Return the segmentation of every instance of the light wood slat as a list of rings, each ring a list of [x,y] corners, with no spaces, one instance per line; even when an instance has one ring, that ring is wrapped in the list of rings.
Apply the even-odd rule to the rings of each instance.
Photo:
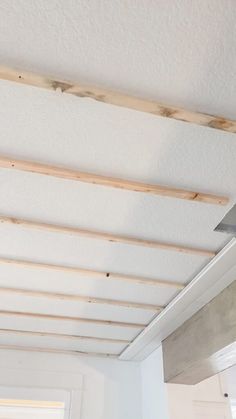
[[[65,321],[89,324],[101,326],[108,326],[126,328],[143,329],[147,326],[145,324],[129,323],[116,321],[106,320],[91,319],[78,317],[59,315],[46,314],[14,311],[0,310],[0,316],[15,317],[24,318],[50,320],[55,320],[60,322]]]
[[[69,350],[63,350],[51,348],[33,347],[29,346],[11,345],[6,345],[0,344],[0,350],[15,350],[24,351],[35,352],[40,353],[38,352],[47,353],[57,354],[72,355],[91,356],[95,357],[110,358],[117,359],[119,355],[109,354],[110,353],[92,352],[79,351]]]
[[[167,281],[156,279],[145,278],[109,272],[105,272],[87,269],[77,267],[58,265],[35,262],[24,260],[12,259],[0,257],[0,265],[3,264],[17,266],[25,268],[43,269],[55,271],[60,271],[68,273],[74,273],[80,275],[90,276],[107,280],[115,280],[133,283],[145,285],[158,286],[165,287],[169,287],[177,289],[183,289],[184,285],[180,283]]]
[[[97,185],[145,193],[187,200],[211,204],[226,205],[230,200],[226,197],[203,193],[196,191],[190,191],[182,189],[172,188],[165,186],[154,184],[148,184],[140,182],[111,177],[104,176],[56,166],[43,164],[38,162],[15,159],[7,156],[0,156],[0,167],[3,168],[11,169],[55,177]]]
[[[127,245],[140,246],[154,248],[168,251],[172,251],[194,255],[206,257],[215,257],[215,252],[210,250],[195,248],[167,243],[155,241],[145,240],[133,237],[113,235],[111,234],[94,232],[85,230],[75,227],[66,226],[55,224],[51,224],[39,222],[35,221],[0,215],[0,223],[4,224],[4,223],[23,226],[21,227],[26,228],[31,228],[40,230],[53,232],[65,234],[70,234],[77,235],[89,238],[93,238],[101,240],[106,240],[111,242],[129,244]]]
[[[219,116],[215,116],[199,112],[193,111],[170,105],[163,104],[153,100],[150,100],[133,96],[123,93],[104,88],[77,82],[74,83],[60,80],[54,78],[15,69],[4,66],[0,66],[0,79],[6,80],[36,87],[48,89],[54,91],[59,89],[64,93],[72,94],[80,98],[89,98],[101,102],[113,105],[147,113],[158,116],[165,117],[184,122],[198,125],[234,133],[236,133],[236,121]]]
[[[23,295],[31,297],[42,298],[47,298],[55,300],[60,300],[75,301],[85,303],[103,305],[108,305],[120,307],[124,307],[132,309],[138,309],[157,312],[162,311],[163,307],[157,305],[149,304],[138,303],[125,301],[106,299],[93,297],[68,294],[55,293],[43,291],[39,291],[24,289],[0,287],[0,294],[14,294]]]
[[[23,330],[12,329],[6,328],[1,328],[0,331],[0,335],[6,334],[10,335],[27,336],[33,336],[46,337],[59,339],[78,340],[100,342],[110,343],[121,344],[126,344],[130,343],[130,340],[124,339],[105,338],[99,337],[86,336],[82,336],[63,334],[47,332]]]

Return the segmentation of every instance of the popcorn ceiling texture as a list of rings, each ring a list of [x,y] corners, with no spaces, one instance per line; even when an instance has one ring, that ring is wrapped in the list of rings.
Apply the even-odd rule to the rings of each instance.
[[[225,195],[230,197],[230,204],[226,207],[215,206],[112,189],[14,171],[0,169],[0,214],[123,234],[205,248],[218,251],[231,237],[212,231],[236,200],[236,135],[115,107],[63,94],[0,81],[0,154],[81,169],[85,171]],[[236,3],[232,0],[180,0],[62,1],[58,0],[30,2],[18,0],[1,0],[0,5],[0,60],[2,64],[74,81],[85,81],[179,106],[236,119],[236,24]],[[114,244],[64,235],[25,230],[16,226],[0,225],[0,255],[14,258],[34,260],[151,277],[187,283],[209,261],[205,258],[151,249]],[[9,286],[51,290],[158,304],[167,304],[173,296],[173,291],[118,284],[113,281],[107,284],[91,279],[86,280],[60,274],[16,269],[0,266],[0,286]],[[153,313],[110,307],[77,306],[64,301],[52,306],[50,302],[10,296],[1,301],[0,309],[7,309],[10,305],[21,309],[145,323],[152,318]],[[119,334],[119,338],[127,337],[127,331]],[[93,333],[98,334],[96,327]]]
[[[235,118],[236,94],[235,78],[236,62],[236,25],[236,9],[234,0],[191,0],[172,1],[168,0],[125,0],[121,1],[99,0],[66,0],[39,0],[33,4],[20,0],[2,0],[0,5],[1,17],[0,40],[0,57],[1,61],[73,80],[81,80],[121,89],[128,92],[142,95],[178,105],[187,105],[191,108],[211,113],[221,114],[229,118]]]

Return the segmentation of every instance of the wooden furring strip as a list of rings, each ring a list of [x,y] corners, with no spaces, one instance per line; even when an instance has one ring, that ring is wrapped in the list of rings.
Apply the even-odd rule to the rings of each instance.
[[[174,244],[141,239],[133,237],[125,236],[120,236],[107,233],[85,230],[75,227],[65,226],[61,225],[44,223],[40,222],[17,218],[0,215],[0,224],[5,224],[19,225],[24,228],[31,228],[44,231],[48,231],[56,233],[77,235],[85,237],[117,243],[123,243],[129,245],[146,247],[159,249],[167,251],[172,251],[205,257],[215,257],[215,252],[210,250],[195,248]]]
[[[105,338],[99,337],[85,336],[77,335],[73,335],[57,333],[36,331],[22,330],[12,329],[6,328],[0,328],[0,335],[6,334],[11,335],[25,336],[29,336],[46,337],[60,339],[66,339],[75,341],[79,340],[86,341],[102,342],[107,343],[122,344],[126,344],[130,343],[130,340],[124,339]]]
[[[46,298],[59,301],[62,300],[73,301],[77,302],[93,304],[114,306],[119,307],[123,307],[131,309],[137,309],[156,312],[162,311],[163,307],[157,305],[149,304],[138,303],[125,301],[106,299],[99,298],[86,296],[75,295],[69,294],[55,293],[44,291],[39,291],[24,289],[0,287],[0,294],[15,294],[39,298]]]
[[[54,271],[59,271],[67,273],[70,273],[87,276],[99,279],[104,279],[107,281],[114,280],[144,285],[164,287],[168,287],[182,290],[185,286],[181,283],[168,281],[157,279],[153,279],[133,276],[116,273],[92,270],[76,267],[35,262],[25,260],[13,259],[6,258],[0,257],[0,265],[3,264],[12,266],[16,266],[24,268],[42,269]]]
[[[73,351],[75,350],[62,350],[54,348],[46,348],[38,347],[26,346],[12,345],[8,345],[0,344],[0,350],[12,350],[27,351],[39,353],[48,353],[57,354],[83,356],[83,355],[88,356],[107,358],[117,359],[118,355],[111,354],[107,353],[97,352]]]
[[[140,182],[105,176],[80,171],[51,165],[48,165],[33,161],[28,161],[16,159],[5,156],[0,156],[0,167],[3,168],[16,170],[44,175],[92,184],[109,187],[132,191],[180,199],[218,205],[225,205],[230,201],[227,197],[203,193],[195,191],[190,191],[182,189],[172,188],[165,186],[154,184],[148,184]]]
[[[143,112],[162,117],[170,118],[175,120],[207,127],[225,131],[227,132],[236,133],[236,121],[220,116],[215,116],[199,112],[193,111],[170,105],[166,105],[153,100],[150,100],[133,96],[120,92],[110,90],[106,88],[98,87],[82,83],[74,83],[32,73],[14,69],[4,66],[0,66],[0,79],[36,87],[48,89],[53,91],[60,90],[64,93],[72,94],[80,98],[88,98],[108,104]]]
[[[55,320],[60,322],[65,321],[89,324],[101,326],[105,327],[107,326],[125,328],[131,328],[141,330],[147,326],[145,324],[129,323],[116,321],[106,320],[101,320],[88,318],[76,317],[64,315],[58,315],[38,313],[27,312],[15,311],[0,310],[0,317],[14,317],[25,318],[45,320]]]

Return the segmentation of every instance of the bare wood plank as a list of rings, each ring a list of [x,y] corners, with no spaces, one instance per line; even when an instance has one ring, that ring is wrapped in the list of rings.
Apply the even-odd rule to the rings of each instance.
[[[62,350],[54,348],[48,348],[36,347],[28,346],[10,345],[6,345],[0,344],[0,350],[14,350],[25,351],[34,352],[41,353],[39,352],[46,353],[58,354],[71,355],[79,355],[84,356],[82,355],[89,356],[106,358],[110,358],[117,359],[118,355],[111,354],[107,353],[97,352],[73,351],[75,350]]]
[[[183,289],[184,285],[180,283],[176,282],[167,281],[158,279],[153,279],[133,276],[116,273],[100,271],[93,270],[76,267],[35,262],[25,260],[13,259],[6,258],[0,257],[0,264],[3,264],[16,266],[26,268],[43,269],[55,271],[60,271],[68,273],[73,273],[86,276],[91,276],[97,279],[101,278],[109,281],[111,280],[115,280],[146,285],[156,286],[169,287],[177,289]]]
[[[206,257],[215,257],[215,252],[210,250],[188,247],[174,244],[155,241],[145,240],[133,237],[113,235],[108,233],[103,233],[85,230],[76,227],[64,226],[55,224],[51,224],[34,221],[12,217],[9,217],[0,215],[0,223],[4,224],[4,223],[23,226],[21,227],[26,228],[31,228],[40,230],[53,232],[65,234],[71,234],[91,238],[102,240],[106,240],[112,242],[118,243],[122,243],[130,245],[147,247],[159,249],[167,251],[172,251],[194,255]]]
[[[28,161],[11,158],[7,156],[0,156],[0,167],[4,168],[17,170],[60,178],[92,184],[126,190],[169,197],[218,205],[226,205],[230,200],[226,197],[203,193],[196,191],[190,191],[182,189],[172,188],[166,186],[154,184],[148,184],[140,182],[105,176],[80,171],[51,165],[48,165],[33,161]]]
[[[6,328],[1,328],[0,331],[0,335],[3,335],[7,333],[8,335],[29,336],[47,337],[51,338],[62,339],[66,339],[76,341],[87,341],[102,342],[107,343],[122,344],[126,344],[130,343],[130,340],[124,339],[105,338],[99,337],[88,336],[74,335],[65,334],[40,331],[25,330],[21,330]]]
[[[59,89],[64,93],[72,94],[80,98],[88,98],[108,104],[131,109],[158,116],[165,117],[184,122],[221,130],[232,133],[236,133],[236,121],[220,116],[216,116],[199,112],[193,111],[147,99],[133,96],[123,93],[104,88],[77,82],[75,83],[59,80],[54,78],[14,69],[4,66],[0,66],[0,79],[27,85],[48,89],[54,91]]]
[[[38,313],[26,312],[16,311],[0,310],[0,316],[25,318],[45,320],[54,320],[62,322],[63,321],[82,323],[96,325],[105,327],[107,326],[124,328],[128,328],[142,330],[147,326],[145,324],[133,323],[115,321],[107,320],[101,320],[89,318],[76,317],[72,316],[62,315],[57,315]]]
[[[162,311],[163,307],[151,304],[147,304],[116,300],[98,298],[94,297],[76,295],[68,294],[54,293],[43,291],[39,291],[24,289],[0,287],[0,294],[15,294],[39,298],[47,298],[55,300],[63,300],[79,302],[93,304],[103,305],[107,305],[119,307],[124,307],[132,309],[138,309],[157,312]]]
[[[78,317],[61,315],[57,315],[38,313],[26,312],[16,311],[0,310],[0,316],[25,318],[45,320],[55,320],[60,322],[65,321],[89,324],[101,326],[106,327],[106,326],[126,328],[141,329],[143,329],[147,326],[144,324],[132,323],[115,321],[107,320],[102,320],[87,318]]]

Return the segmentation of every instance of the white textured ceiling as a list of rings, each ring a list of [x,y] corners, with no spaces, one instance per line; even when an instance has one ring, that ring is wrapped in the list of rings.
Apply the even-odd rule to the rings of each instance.
[[[0,214],[34,220],[163,241],[219,251],[231,237],[212,231],[236,200],[236,135],[141,113],[63,94],[0,81],[0,154],[102,174],[229,196],[230,202],[227,207],[153,196],[16,171],[0,169]],[[85,81],[194,110],[236,118],[236,42],[236,5],[234,1],[206,0],[199,5],[199,1],[118,1],[53,1],[40,0],[33,2],[2,0],[0,6],[0,60],[2,64],[76,81]],[[176,281],[187,284],[209,260],[203,257],[112,243],[67,235],[26,229],[18,226],[0,225],[0,256],[95,269]],[[74,274],[0,266],[0,286],[52,291],[128,301],[165,305],[175,296],[177,290],[80,277]],[[148,323],[156,312],[64,301],[52,301],[40,298],[5,295],[0,298],[0,309],[69,315],[108,320]],[[75,334],[122,339],[133,339],[140,330],[94,326],[75,323],[60,324],[51,322],[1,317],[0,328],[25,329]],[[55,347],[118,353],[126,346],[119,343],[70,342],[51,338],[14,336],[0,334],[0,344],[30,345]]]

